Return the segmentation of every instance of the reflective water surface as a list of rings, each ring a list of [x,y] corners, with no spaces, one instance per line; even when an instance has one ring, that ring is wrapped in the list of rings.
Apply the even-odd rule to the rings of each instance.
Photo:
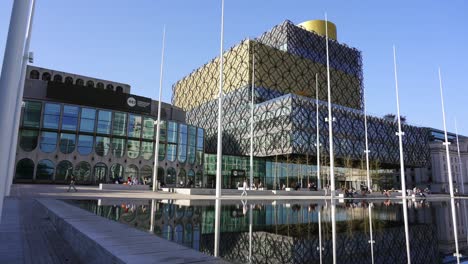
[[[411,200],[367,200],[335,201],[328,200],[272,201],[248,201],[152,200],[114,201],[99,200],[69,201],[75,205],[106,218],[133,226],[164,238],[211,255],[219,256],[228,261],[236,263],[458,263],[468,262],[467,225],[467,200],[448,199],[439,201]],[[453,228],[451,205],[453,204],[457,226]],[[459,240],[456,244],[455,234]]]

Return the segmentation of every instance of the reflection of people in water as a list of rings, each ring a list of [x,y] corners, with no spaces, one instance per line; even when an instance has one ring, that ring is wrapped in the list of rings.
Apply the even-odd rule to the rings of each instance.
[[[243,214],[246,215],[248,210],[247,205],[247,200],[241,200],[243,207]]]

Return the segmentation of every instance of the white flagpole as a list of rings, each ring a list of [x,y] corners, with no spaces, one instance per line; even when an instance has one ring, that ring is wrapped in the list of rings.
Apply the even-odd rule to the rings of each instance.
[[[29,25],[27,31],[26,42],[24,50],[24,56],[22,59],[22,66],[20,78],[20,82],[17,93],[17,101],[14,117],[14,124],[12,134],[10,150],[10,155],[9,157],[7,175],[5,185],[5,196],[9,196],[13,180],[13,176],[15,169],[16,150],[17,148],[19,128],[19,124],[21,117],[22,100],[24,91],[25,80],[26,76],[27,65],[30,58],[29,55],[29,50],[32,31],[33,20],[35,9],[35,0],[31,0],[31,8],[29,21]]]
[[[156,136],[154,152],[154,156],[153,177],[153,192],[155,192],[157,187],[158,166],[159,156],[159,142],[160,138],[161,108],[162,93],[163,77],[164,55],[165,47],[165,39],[166,29],[165,24],[163,30],[162,51],[161,55],[160,76],[158,106],[157,121],[156,132]]]
[[[253,57],[252,67],[252,71],[251,98],[251,110],[250,131],[250,188],[252,188],[253,184],[253,171],[254,167],[253,160],[253,143],[254,123],[254,96],[255,76],[255,55],[253,43],[252,41],[252,49],[253,53],[252,57]]]
[[[397,72],[396,53],[396,49],[393,45],[394,64],[395,86],[396,93],[397,109],[398,132],[396,132],[399,138],[400,165],[401,181],[402,190],[403,206],[403,211],[405,222],[405,227],[404,225],[405,233],[405,239],[407,251],[407,258],[408,264],[411,263],[411,259],[409,243],[409,229],[407,221],[408,221],[407,211],[406,190],[406,184],[404,166],[404,161],[403,148],[402,137],[404,134],[401,129],[400,107],[399,102],[399,96],[398,83]]]
[[[330,73],[329,57],[328,38],[328,25],[327,14],[325,14],[326,44],[327,69],[327,75],[328,97],[328,117],[329,133],[329,137],[330,171],[330,180],[331,184],[330,188],[331,192],[331,197],[334,198],[335,194],[335,180],[334,167],[333,132],[333,120],[332,116],[331,97]]]
[[[365,93],[363,96],[364,112],[365,138],[365,152],[364,150],[366,157],[366,168],[367,184],[368,190],[371,190],[370,167],[369,169],[369,155],[368,138],[367,116],[366,108]]]
[[[220,198],[221,196],[222,167],[222,112],[223,90],[223,52],[224,30],[224,0],[222,0],[221,28],[220,55],[219,80],[218,116],[218,124],[217,147],[217,160],[216,183],[216,198]]]
[[[446,154],[446,158],[448,174],[449,185],[451,201],[452,221],[454,235],[456,250],[457,259],[457,263],[459,263],[459,251],[458,242],[457,223],[454,199],[453,179],[452,175],[450,158],[449,147],[450,143],[448,139],[446,124],[445,112],[442,81],[441,75],[441,71],[439,67],[438,71],[441,100],[441,102],[443,121],[445,141],[442,145],[445,145]]]
[[[457,148],[458,157],[459,165],[459,172],[461,184],[461,190],[464,195],[465,193],[464,179],[463,174],[463,164],[461,158],[459,144],[458,130],[457,125],[457,121],[455,117],[455,128],[456,132]]]
[[[449,145],[451,144],[448,140],[446,125],[445,112],[442,83],[440,67],[438,71],[439,77],[440,92],[441,98],[441,102],[443,121],[444,130],[445,142],[442,144],[445,145],[448,176],[449,183],[450,195],[452,197],[454,197],[453,180],[451,168],[451,163],[449,149]],[[456,226],[455,224],[454,227]]]
[[[316,82],[316,142],[317,162],[317,189],[320,190],[321,188],[320,169],[320,145],[319,126],[319,112],[318,85],[318,76],[317,72],[315,76]]]
[[[398,131],[396,134],[398,135],[399,139],[400,164],[401,183],[402,191],[402,199],[406,198],[406,181],[405,176],[404,161],[403,148],[402,137],[404,134],[401,129],[400,107],[399,102],[399,96],[398,81],[397,72],[396,53],[396,49],[393,45],[394,64],[395,86],[396,92],[397,114],[398,127]]]

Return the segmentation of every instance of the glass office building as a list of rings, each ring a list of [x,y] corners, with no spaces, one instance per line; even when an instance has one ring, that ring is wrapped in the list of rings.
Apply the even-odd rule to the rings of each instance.
[[[69,181],[69,176],[74,175],[80,184],[112,183],[118,181],[125,181],[128,177],[137,179],[140,184],[151,184],[154,164],[155,134],[157,113],[157,103],[150,99],[128,94],[123,89],[124,85],[115,85],[123,90],[113,90],[113,84],[107,84],[108,89],[104,88],[104,81],[88,80],[88,86],[82,85],[84,80],[73,75],[35,67],[28,67],[29,75],[27,79],[20,123],[14,182],[39,182],[62,183]],[[203,129],[184,123],[184,112],[165,103],[162,109],[162,122],[160,126],[160,141],[158,155],[158,179],[169,186],[202,186],[204,181],[203,176],[203,167],[204,133]],[[125,102],[123,106],[112,102],[116,98]],[[98,107],[102,98],[109,107]],[[80,100],[80,96],[89,96],[90,100]],[[73,98],[69,98],[68,93],[75,93]],[[91,82],[99,84],[94,87]]]

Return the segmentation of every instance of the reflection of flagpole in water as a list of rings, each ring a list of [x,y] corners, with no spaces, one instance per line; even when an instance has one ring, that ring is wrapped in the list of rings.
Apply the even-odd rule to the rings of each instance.
[[[253,210],[252,206],[254,205],[250,205],[249,216],[249,262],[252,263],[252,245],[253,227]],[[247,202],[246,200],[245,202]]]
[[[460,259],[461,255],[459,252],[458,235],[458,230],[457,226],[456,215],[455,202],[453,196],[451,199],[451,212],[453,225],[453,229],[455,245],[455,251],[454,256],[456,257],[457,261],[457,263],[460,263]]]
[[[409,239],[409,233],[408,220],[407,205],[407,201],[406,199],[402,199],[403,205],[404,227],[405,235],[406,250],[407,256],[407,263],[410,264],[411,262],[410,248]]]
[[[153,233],[154,231],[154,226],[155,204],[155,200],[153,199],[151,200],[150,221],[150,229],[149,231]]]
[[[368,209],[369,221],[370,241],[369,239],[369,241],[371,249],[371,258],[372,264],[374,263],[374,254],[373,250],[374,250],[373,246],[375,242],[373,238],[373,234],[372,219],[372,203],[369,203]]]
[[[215,206],[215,232],[214,251],[214,255],[215,257],[219,257],[219,249],[220,231],[220,226],[221,208],[221,201],[220,199],[216,199]]]
[[[332,245],[333,259],[333,263],[336,264],[337,260],[336,259],[336,214],[336,208],[335,199],[332,199],[331,202],[331,209],[332,227]]]
[[[319,233],[319,246],[318,248],[319,252],[320,264],[322,264],[322,253],[323,249],[322,244],[322,239],[321,222],[321,209],[319,209],[318,214]]]

